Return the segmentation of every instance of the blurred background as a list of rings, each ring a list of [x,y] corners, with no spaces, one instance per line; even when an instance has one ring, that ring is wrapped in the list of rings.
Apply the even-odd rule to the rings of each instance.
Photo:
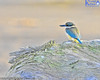
[[[83,40],[100,39],[100,7],[85,7],[85,0],[0,0],[0,77],[4,77],[7,71],[11,65],[8,63],[9,59],[9,53],[15,51],[20,49],[18,48],[29,46],[38,46],[49,41],[50,40],[56,40],[56,42],[61,43],[64,41],[67,41],[67,36],[66,36],[64,28],[59,27],[60,24],[64,24],[65,22],[70,21],[74,22],[79,29],[81,33],[82,39]]]

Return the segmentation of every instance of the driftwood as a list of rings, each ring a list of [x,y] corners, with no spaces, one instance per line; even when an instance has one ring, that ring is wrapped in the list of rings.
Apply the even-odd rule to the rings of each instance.
[[[22,48],[18,51],[10,53],[10,56],[15,56],[9,60],[9,64],[10,62],[12,65],[6,75],[7,78],[15,78],[19,80],[21,79],[24,80],[28,80],[26,79],[33,80],[100,80],[100,40],[93,40],[89,41],[83,41],[83,45],[71,42],[63,42],[62,44],[58,44],[54,41],[51,41],[41,46],[37,47],[32,47]]]

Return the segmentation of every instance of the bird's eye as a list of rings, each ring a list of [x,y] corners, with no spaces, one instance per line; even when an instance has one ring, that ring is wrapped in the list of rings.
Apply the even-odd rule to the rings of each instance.
[[[67,24],[66,26],[68,26]]]

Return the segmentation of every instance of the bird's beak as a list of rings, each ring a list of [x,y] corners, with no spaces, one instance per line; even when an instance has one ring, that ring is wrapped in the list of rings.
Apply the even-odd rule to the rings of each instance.
[[[58,25],[61,27],[66,27],[66,25]]]

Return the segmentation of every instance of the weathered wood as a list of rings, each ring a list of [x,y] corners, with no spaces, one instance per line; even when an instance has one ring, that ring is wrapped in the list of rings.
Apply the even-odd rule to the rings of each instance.
[[[9,54],[12,56],[15,56],[8,62],[12,64],[12,65],[7,73],[6,77],[18,78],[25,79],[42,80],[100,80],[100,40],[94,40],[92,41],[83,41],[83,44],[78,44],[71,42],[63,42],[62,44],[58,44],[54,41],[51,41],[41,46],[35,48],[31,47],[23,48],[18,51]]]

